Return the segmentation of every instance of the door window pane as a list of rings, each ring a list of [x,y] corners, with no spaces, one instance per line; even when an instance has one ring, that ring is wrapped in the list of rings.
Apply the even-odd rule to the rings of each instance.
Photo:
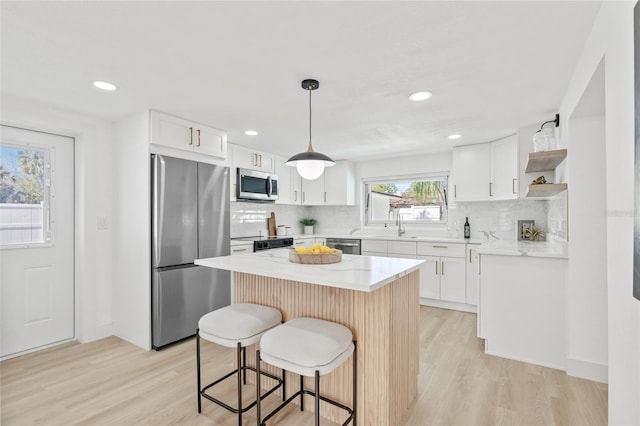
[[[48,202],[49,192],[47,174],[47,162],[49,155],[48,149],[14,146],[2,144],[0,148],[0,245],[4,246],[40,243],[45,243],[49,241],[48,222]]]

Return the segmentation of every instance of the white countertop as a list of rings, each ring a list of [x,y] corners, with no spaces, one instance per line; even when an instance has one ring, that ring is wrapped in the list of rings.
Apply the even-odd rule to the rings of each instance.
[[[373,291],[419,268],[424,260],[351,255],[344,254],[340,263],[321,265],[297,264],[289,261],[289,249],[274,249],[248,254],[199,259],[195,260],[196,264],[220,269],[308,283],[346,289],[369,292]]]
[[[376,235],[356,234],[352,235],[346,234],[317,234],[313,235],[303,234],[289,236],[296,239],[309,238],[335,238],[346,239],[369,240],[377,240],[419,242],[433,242],[469,244],[481,244],[484,240],[474,239],[468,239],[448,237],[420,236],[405,235],[399,236],[391,234],[387,235]]]
[[[556,258],[568,259],[568,244],[563,241],[515,241],[497,240],[490,242],[486,242],[477,248],[475,252],[486,255],[521,256]]]

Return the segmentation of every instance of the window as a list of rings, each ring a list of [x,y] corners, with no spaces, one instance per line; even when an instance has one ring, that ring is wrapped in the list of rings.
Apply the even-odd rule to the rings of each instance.
[[[3,144],[0,148],[0,246],[31,245],[35,243],[48,243],[50,239],[48,220],[49,195],[47,162],[49,155],[49,149],[7,145]]]
[[[448,180],[447,176],[441,176],[431,177],[419,176],[414,178],[392,179],[376,179],[365,182],[366,204],[365,203],[367,224],[386,223],[396,220],[399,215],[405,223],[446,223],[448,210],[447,197],[447,190]]]

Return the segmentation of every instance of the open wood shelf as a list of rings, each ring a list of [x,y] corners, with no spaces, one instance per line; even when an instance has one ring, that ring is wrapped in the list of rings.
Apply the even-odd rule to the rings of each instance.
[[[526,198],[549,197],[557,194],[568,189],[568,185],[565,183],[559,183],[555,184],[533,184],[529,185],[529,189]]]
[[[525,172],[530,173],[544,171],[552,171],[567,157],[567,149],[559,149],[561,150],[546,151],[530,153]]]

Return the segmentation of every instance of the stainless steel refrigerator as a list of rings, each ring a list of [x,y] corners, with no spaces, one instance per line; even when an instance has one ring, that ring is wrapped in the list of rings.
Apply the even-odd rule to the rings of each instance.
[[[211,311],[230,304],[230,272],[194,265],[194,259],[230,255],[230,217],[229,168],[159,155],[151,155],[151,163],[152,265],[152,348],[157,349],[195,334],[199,317]]]

